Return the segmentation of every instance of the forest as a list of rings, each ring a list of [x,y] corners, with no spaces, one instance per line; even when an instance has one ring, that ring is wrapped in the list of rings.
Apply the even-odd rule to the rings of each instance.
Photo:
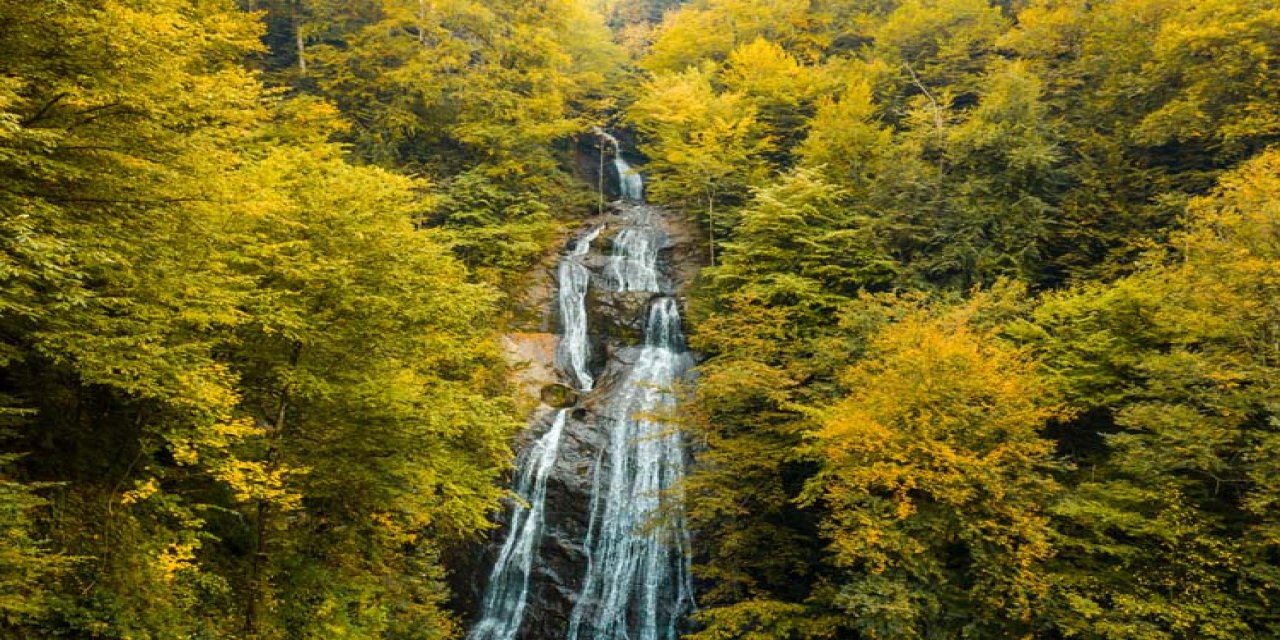
[[[702,268],[680,298],[696,367],[675,418],[692,460],[682,487],[696,605],[679,630],[685,640],[1216,640],[1280,638],[1280,2],[1257,0],[0,0],[0,639],[464,639],[477,611],[460,586],[505,504],[530,403],[519,396],[502,338],[529,321],[521,292],[603,202],[594,127],[618,132],[644,174],[647,199],[692,227]]]

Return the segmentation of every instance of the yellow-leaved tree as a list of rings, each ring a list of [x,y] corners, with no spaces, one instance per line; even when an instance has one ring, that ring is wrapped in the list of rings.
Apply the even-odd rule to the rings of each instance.
[[[648,140],[641,148],[652,160],[646,167],[655,181],[648,191],[656,201],[686,204],[703,212],[710,237],[710,259],[714,264],[717,229],[726,221],[716,221],[716,205],[740,200],[750,186],[760,184],[768,172],[760,154],[768,149],[771,143],[758,119],[756,108],[744,94],[735,92],[717,92],[713,86],[714,68],[708,66],[675,73],[661,73],[648,82],[641,97],[628,110],[628,119]]]
[[[828,510],[823,524],[833,561],[841,570],[830,586],[831,603],[849,616],[845,623],[871,638],[936,638],[939,630],[978,637],[1031,637],[1038,608],[1049,588],[1042,566],[1053,555],[1046,505],[1060,490],[1051,476],[1053,443],[1041,434],[1048,421],[1062,414],[1048,399],[1046,387],[1027,352],[1000,339],[998,294],[986,294],[958,307],[911,304],[871,339],[866,357],[850,369],[844,379],[850,395],[825,411],[825,424],[813,434],[812,445],[822,470],[809,482],[809,499],[823,502]]]

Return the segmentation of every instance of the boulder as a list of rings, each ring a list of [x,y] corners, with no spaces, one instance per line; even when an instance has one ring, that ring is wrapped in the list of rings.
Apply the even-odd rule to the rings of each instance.
[[[540,391],[540,398],[543,403],[554,408],[567,408],[572,407],[578,402],[579,396],[578,392],[570,387],[563,384],[555,383],[544,385]]]

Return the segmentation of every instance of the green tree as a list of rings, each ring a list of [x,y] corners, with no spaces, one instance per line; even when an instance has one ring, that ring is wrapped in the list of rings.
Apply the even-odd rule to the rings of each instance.
[[[1008,28],[999,8],[984,0],[906,0],[877,22],[870,35],[874,40],[873,55],[883,59],[892,66],[905,70],[904,81],[912,85],[903,97],[924,93],[947,91],[959,97],[977,94],[979,82],[995,52],[996,39]]]
[[[819,102],[810,124],[807,136],[800,147],[800,166],[820,169],[828,179],[860,196],[867,196],[878,179],[892,171],[902,169],[895,162],[895,150],[892,128],[881,122],[872,83],[868,76],[875,76],[875,69],[869,69],[864,73],[850,73],[847,85],[835,95],[827,97]]]
[[[690,520],[705,550],[694,570],[712,584],[700,597],[701,638],[829,637],[843,627],[822,594],[824,576],[831,573],[822,561],[821,510],[800,504],[800,492],[816,470],[814,454],[804,449],[804,435],[818,427],[809,407],[826,405],[839,393],[838,373],[860,347],[861,334],[837,318],[856,324],[860,320],[842,312],[860,290],[887,287],[896,274],[874,226],[865,224],[842,191],[811,171],[797,171],[758,191],[743,211],[734,240],[725,244],[722,263],[705,270],[694,310],[692,345],[709,357],[700,370],[690,428],[707,444],[688,486]],[[776,553],[760,554],[760,548],[774,548]]]
[[[30,453],[19,462],[20,479],[58,482],[38,525],[52,549],[85,558],[49,589],[47,617],[21,621],[46,631],[135,637],[179,635],[221,628],[205,616],[218,606],[225,582],[214,569],[193,563],[194,555],[208,539],[202,532],[206,501],[169,460],[168,441],[174,437],[216,438],[238,400],[232,375],[214,356],[218,334],[239,322],[243,282],[212,249],[217,231],[230,220],[221,204],[247,192],[238,172],[259,125],[269,116],[266,92],[240,61],[259,48],[257,21],[227,2],[198,3],[167,1],[140,6],[130,2],[0,3],[5,77],[0,196],[4,224],[0,308],[5,390],[17,405],[35,411],[6,447]],[[137,504],[133,490],[156,495],[145,505]]]
[[[728,92],[742,95],[753,107],[772,144],[770,159],[774,168],[790,165],[792,151],[803,138],[814,109],[815,96],[819,93],[824,76],[818,69],[805,67],[779,45],[760,38],[734,49],[720,78],[720,82]]]
[[[16,628],[22,621],[40,617],[46,613],[49,590],[46,585],[49,578],[68,569],[68,558],[51,553],[46,543],[38,538],[37,518],[39,510],[49,504],[35,492],[38,488],[0,475],[0,542],[0,603],[0,630]],[[15,456],[7,455],[0,458],[0,463],[11,468]]]
[[[458,256],[487,281],[515,290],[521,285],[515,281],[554,243],[557,215],[586,206],[587,190],[564,170],[571,141],[604,119],[604,110],[614,104],[609,84],[618,84],[622,58],[599,17],[582,0],[560,0],[542,3],[402,0],[371,0],[355,3],[306,0],[300,27],[308,35],[306,74],[286,76],[294,87],[333,102],[353,127],[341,137],[351,143],[354,157],[391,169],[425,175],[437,185],[438,197],[419,218],[423,224],[452,228]],[[283,59],[298,46],[274,33],[268,37],[284,49]],[[275,12],[290,17],[300,10],[280,5]]]
[[[267,207],[250,209],[239,232],[252,240],[241,254],[238,268],[257,284],[245,307],[248,316],[226,348],[243,392],[241,411],[265,432],[253,457],[267,476],[279,479],[279,494],[242,492],[237,496],[253,525],[247,591],[250,634],[276,627],[287,637],[329,637],[338,632],[368,637],[419,627],[410,637],[447,637],[451,629],[435,555],[440,546],[487,528],[486,514],[500,495],[497,480],[515,424],[504,400],[496,347],[479,317],[492,309],[493,293],[471,283],[435,233],[414,230],[411,215],[416,203],[411,181],[380,170],[345,165],[337,147],[311,145],[272,151],[251,172],[267,191],[284,196]]]
[[[820,36],[816,33],[817,17],[811,11],[811,3],[806,0],[701,0],[686,5],[668,15],[658,30],[648,54],[642,61],[642,65],[651,72],[681,72],[709,61],[724,62],[736,48],[760,39],[781,44],[788,52],[806,60],[813,59],[821,50]]]
[[[485,516],[501,494],[495,482],[510,457],[505,443],[514,423],[487,317],[497,297],[451,257],[446,233],[416,229],[414,220],[427,207],[421,181],[345,162],[345,146],[328,141],[348,128],[333,107],[308,97],[283,98],[243,66],[245,57],[260,50],[261,24],[231,3],[173,0],[142,5],[130,2],[0,3],[5,79],[0,92],[0,336],[0,382],[7,420],[14,406],[24,413],[6,447],[2,530],[9,540],[0,577],[24,598],[22,606],[3,606],[5,630],[23,637],[445,637],[454,630],[437,549],[488,527]],[[54,580],[55,552],[79,559]],[[43,486],[47,504],[31,494]]]
[[[1160,255],[1132,276],[1110,286],[1094,285],[1049,298],[1037,313],[1037,329],[1028,334],[1043,353],[1057,384],[1085,418],[1070,426],[1082,464],[1071,495],[1054,508],[1063,550],[1057,562],[1055,623],[1067,633],[1088,638],[1265,637],[1275,633],[1277,622],[1269,603],[1273,598],[1274,519],[1267,506],[1274,498],[1272,447],[1276,439],[1273,329],[1278,249],[1274,240],[1278,155],[1272,150],[1225,178],[1217,194],[1197,200],[1190,208],[1189,231],[1178,236],[1169,261]]]
[[[1127,3],[1034,2],[1020,12],[1017,26],[1002,37],[1000,44],[1028,62],[1046,85],[1046,101],[1058,117],[1069,155],[1075,159],[1065,173],[1070,178],[1048,258],[1060,273],[1082,277],[1110,277],[1127,272],[1142,252],[1168,239],[1187,196],[1209,190],[1217,173],[1234,166],[1275,139],[1274,75],[1276,14],[1265,2],[1184,2],[1177,0],[1135,0]]]

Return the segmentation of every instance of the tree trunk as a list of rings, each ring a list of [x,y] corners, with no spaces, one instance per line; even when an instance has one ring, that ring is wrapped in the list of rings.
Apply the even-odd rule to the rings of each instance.
[[[709,242],[710,266],[716,266],[715,238],[714,219],[714,189],[708,185],[706,192],[708,203],[708,220]]]
[[[257,503],[255,513],[255,533],[250,567],[245,620],[245,634],[247,638],[255,638],[260,635],[262,623],[262,605],[269,586],[266,571],[269,555],[271,517],[272,513],[270,502],[261,498]],[[287,383],[280,391],[275,417],[269,427],[271,443],[266,454],[266,466],[269,471],[274,470],[280,449],[279,445],[287,426],[287,413],[290,406],[290,389]],[[291,347],[289,362],[290,368],[296,368],[300,359],[301,345],[294,343]]]
[[[307,72],[307,66],[305,44],[305,40],[303,32],[302,7],[302,0],[298,0],[294,5],[293,12],[295,36],[295,42],[300,74],[305,75]]]
[[[266,589],[265,569],[267,558],[267,530],[269,515],[269,506],[265,500],[261,500],[257,503],[255,518],[256,531],[254,538],[254,548],[251,560],[248,600],[245,612],[245,634],[247,638],[257,638],[261,630],[262,602]]]

